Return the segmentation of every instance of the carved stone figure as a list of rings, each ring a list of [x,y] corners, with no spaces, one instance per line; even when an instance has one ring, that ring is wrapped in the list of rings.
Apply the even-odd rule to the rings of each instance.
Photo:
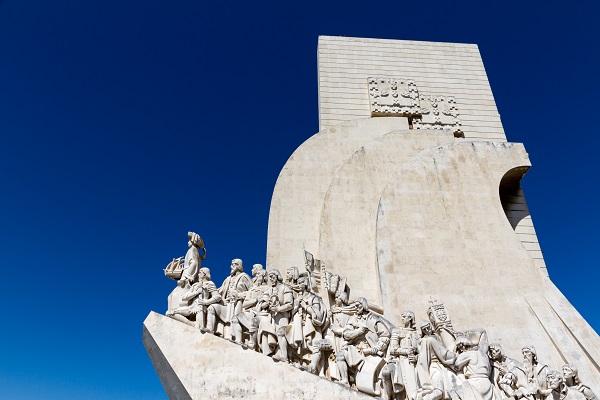
[[[288,342],[295,351],[295,354],[301,359],[307,351],[310,355],[309,366],[305,369],[316,374],[321,356],[321,352],[331,349],[331,343],[324,341],[324,331],[328,325],[328,314],[322,299],[311,290],[308,276],[304,275],[298,278],[297,283],[297,295],[294,301],[294,307],[292,311],[292,322],[287,336]]]
[[[241,259],[232,259],[230,276],[226,278],[219,290],[219,292],[224,302],[223,304],[213,304],[207,308],[207,328],[209,332],[214,333],[216,329],[217,320],[221,321],[226,327],[223,335],[228,339],[230,335],[227,332],[227,325],[229,325],[233,317],[241,312],[243,299],[238,294],[248,291],[252,286],[252,280],[247,274],[243,272],[243,264]]]
[[[195,326],[204,331],[206,324],[206,315],[208,306],[221,303],[221,295],[219,294],[215,284],[211,281],[210,270],[205,267],[199,269],[198,274],[199,281],[193,284],[181,300],[192,303],[188,306],[183,306],[167,312],[167,316],[169,316],[185,323],[190,323],[190,318],[195,318]]]
[[[290,321],[291,311],[294,305],[294,299],[292,290],[288,285],[284,284],[281,274],[276,268],[268,272],[268,276],[269,288],[267,294],[269,299],[268,308],[270,315],[270,326],[265,331],[265,333],[273,333],[277,336],[278,353],[273,356],[274,360],[288,362],[288,344],[286,336],[287,327]],[[263,343],[263,353],[266,351]]]
[[[296,286],[300,275],[299,270],[297,267],[291,267],[286,270],[286,275],[284,281],[284,283],[293,288]]]
[[[445,346],[449,346],[454,350],[456,346],[453,330],[451,332],[451,324],[444,311],[444,319],[445,323],[441,324],[436,319],[432,313],[432,306],[428,312],[430,320],[430,324],[424,324],[422,327],[423,336],[419,343],[419,353],[416,368],[418,379],[421,385],[421,390],[418,397],[424,400],[437,400],[448,397],[448,392],[455,384],[454,376],[449,372],[448,367],[452,367],[457,355],[455,352]]]
[[[266,284],[267,282],[267,272],[261,264],[253,264],[251,272],[253,277],[252,280],[252,285],[255,287],[261,286]]]
[[[444,348],[439,337],[434,331],[430,321],[424,321],[420,323],[421,337],[419,344],[419,351],[417,360],[416,371],[420,387],[417,391],[416,398],[420,400],[439,400],[443,398],[448,398],[447,394],[453,385],[448,377],[448,371],[445,365],[451,365],[455,359],[456,355]]]
[[[491,368],[490,361],[487,355],[487,346],[480,342],[478,347],[466,337],[459,337],[456,341],[456,347],[458,354],[454,363],[455,368],[464,374],[465,380],[462,384],[454,388],[450,393],[452,399],[471,400],[500,400],[501,396],[490,380]]]
[[[173,291],[169,297],[168,306],[168,312],[172,311],[176,308],[189,305],[189,301],[183,300],[183,298],[190,288],[198,280],[198,271],[201,266],[201,262],[206,258],[206,251],[203,241],[198,234],[192,232],[188,232],[188,248],[185,257],[174,258],[167,266],[164,270],[165,275],[169,278],[177,281],[177,286]]]
[[[489,344],[488,354],[492,367],[492,373],[491,378],[494,385],[508,397],[521,398],[524,394],[518,390],[526,387],[526,376],[522,364],[515,360],[506,356],[500,344],[496,343]],[[514,379],[510,376],[514,374]]]
[[[419,336],[415,327],[415,314],[411,311],[404,311],[402,314],[402,327],[393,329],[391,335],[387,364],[382,371],[382,375],[385,392],[385,398],[389,400],[397,397],[404,391],[403,398],[411,400],[415,398],[416,391],[418,387],[417,382],[415,366],[417,360]]]
[[[358,390],[371,394],[380,394],[375,386],[380,370],[385,363],[384,357],[388,347],[391,335],[390,328],[381,317],[370,311],[367,300],[363,298],[358,298],[353,302],[357,312],[349,318],[343,331],[342,336],[345,342],[339,351],[337,364],[340,368],[341,383],[349,383],[349,369],[355,374],[354,379]]]
[[[545,396],[544,391],[548,390],[546,375],[549,373],[550,369],[547,365],[539,363],[537,359],[537,353],[534,346],[526,346],[522,348],[524,360],[523,365],[526,374],[529,393],[537,399],[543,399]]]
[[[218,323],[223,324],[223,336],[244,347],[259,351],[277,361],[290,362],[299,368],[339,382],[367,394],[383,397],[387,400],[502,400],[536,400],[597,400],[594,392],[579,380],[577,368],[567,364],[562,367],[564,377],[546,365],[538,363],[536,350],[532,345],[522,348],[524,363],[519,362],[507,356],[499,344],[488,345],[487,334],[484,329],[456,331],[444,304],[433,300],[426,312],[430,320],[420,323],[420,332],[416,329],[414,311],[404,311],[401,315],[401,327],[396,327],[381,315],[371,311],[367,299],[360,297],[349,304],[350,289],[344,277],[325,270],[324,264],[305,251],[307,272],[301,272],[295,267],[287,268],[285,279],[277,269],[266,271],[261,264],[253,264],[252,278],[243,272],[241,259],[232,259],[230,275],[218,290],[212,281],[209,268],[198,268],[206,253],[202,240],[197,234],[189,232],[188,251],[185,258],[176,259],[164,270],[167,277],[178,280],[177,287],[170,295],[167,316],[207,332],[215,333]]]
[[[266,283],[266,272],[260,264],[254,264],[252,272],[254,277],[251,289],[246,292],[239,293],[238,297],[243,299],[242,306],[242,311],[234,316],[231,321],[232,337],[233,340],[244,347],[249,347],[254,350],[257,350],[258,338],[257,338],[260,322],[259,315],[267,316],[268,312],[265,311],[268,306],[268,294],[267,296],[268,287]],[[249,340],[247,346],[243,342],[243,330],[247,331],[249,335]]]
[[[569,364],[567,364],[562,367],[563,375],[564,380],[566,384],[570,389],[579,391],[585,396],[586,400],[596,400],[597,398],[594,392],[590,388],[589,386],[583,384],[580,380],[578,376],[578,372],[577,368]]]
[[[561,373],[553,370],[549,370],[546,374],[547,390],[550,391],[548,398],[550,400],[584,400],[587,398],[579,391],[574,389],[567,386],[563,377]]]

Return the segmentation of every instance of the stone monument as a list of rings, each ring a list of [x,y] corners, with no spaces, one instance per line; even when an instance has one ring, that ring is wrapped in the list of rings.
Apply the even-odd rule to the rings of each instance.
[[[523,144],[507,142],[480,56],[476,45],[335,37],[320,37],[318,48],[320,130],[297,149],[281,171],[273,193],[269,219],[266,268],[256,263],[252,268],[252,277],[245,273],[242,260],[232,259],[231,274],[219,288],[200,264],[207,254],[201,236],[190,231],[187,256],[173,260],[164,271],[166,276],[177,281],[164,316],[151,312],[144,323],[143,341],[170,399],[250,398],[255,399],[305,398],[318,399],[382,398],[408,400],[594,399],[600,384],[600,338],[549,279],[520,181],[531,165]]]

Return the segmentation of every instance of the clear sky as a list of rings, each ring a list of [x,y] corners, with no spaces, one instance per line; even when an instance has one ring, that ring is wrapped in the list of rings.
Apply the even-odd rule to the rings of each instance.
[[[376,2],[251,2],[117,0],[0,0],[0,265],[5,276],[0,280],[0,300],[5,311],[0,336],[0,398],[14,399],[167,399],[141,341],[142,322],[150,310],[163,312],[173,283],[161,271],[172,258],[185,254],[188,229],[198,232],[206,241],[209,266],[218,285],[227,274],[231,258],[243,258],[247,272],[251,263],[264,263],[270,198],[278,173],[294,150],[318,130],[316,53],[318,35],[330,35],[473,43],[478,43],[509,141],[524,143],[534,165],[522,182],[552,279],[596,330],[600,329],[597,292],[598,279],[598,167],[600,140],[598,131],[600,14],[598,2],[506,1],[487,6],[478,1]]]

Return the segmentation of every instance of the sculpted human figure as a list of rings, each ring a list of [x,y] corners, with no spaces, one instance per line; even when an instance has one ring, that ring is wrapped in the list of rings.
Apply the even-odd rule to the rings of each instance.
[[[385,398],[389,400],[396,398],[404,391],[403,398],[413,400],[417,389],[417,381],[415,367],[417,360],[419,336],[415,327],[415,314],[411,311],[404,311],[401,316],[402,320],[402,327],[393,329],[391,335],[390,345],[388,351],[388,359],[387,364],[383,369],[382,376],[385,392]]]
[[[286,270],[285,280],[284,278],[284,283],[294,289],[297,284],[300,275],[299,270],[297,267],[291,267]]]
[[[252,286],[254,287],[258,287],[266,284],[267,282],[267,272],[261,264],[253,264],[251,272],[253,277],[252,280]]]
[[[537,399],[543,399],[545,396],[545,391],[548,389],[546,376],[551,369],[546,365],[538,362],[536,350],[534,346],[526,346],[522,348],[522,352],[524,359],[523,365],[526,376],[529,393]]]
[[[241,312],[243,299],[237,294],[248,291],[252,286],[252,280],[247,274],[243,272],[243,264],[241,259],[232,259],[230,276],[226,278],[219,290],[219,292],[225,304],[213,304],[207,308],[207,331],[214,333],[216,329],[217,320],[222,321],[224,325],[228,325],[233,317]]]
[[[193,284],[197,282],[198,276],[198,271],[201,265],[202,260],[206,258],[206,251],[204,247],[204,243],[200,236],[193,232],[188,232],[188,249],[185,256],[173,259],[164,270],[165,275],[171,279],[177,280],[177,286],[168,297],[168,312],[172,311],[176,308],[189,305],[189,302],[183,300],[183,296],[187,293]]]
[[[198,271],[201,265],[201,261],[205,259],[206,253],[203,240],[201,239],[199,235],[193,232],[188,232],[188,250],[185,256],[181,280],[187,280],[191,286],[195,281],[196,283]],[[201,256],[198,249],[203,249],[203,255]]]
[[[266,271],[261,264],[254,264],[252,270],[252,286],[247,292],[238,293],[238,298],[243,299],[242,306],[242,311],[235,315],[231,320],[232,338],[235,342],[246,347],[243,343],[243,330],[247,330],[249,334],[250,338],[247,346],[255,350],[258,343],[258,332],[260,325],[260,315],[267,317],[268,297],[265,293],[268,291]]]
[[[455,368],[464,374],[465,380],[461,385],[454,388],[450,393],[452,399],[471,400],[500,400],[501,396],[490,380],[491,368],[490,361],[487,355],[487,348],[483,346],[477,346],[470,340],[466,337],[459,337],[456,341],[456,349],[458,354],[454,362]]]
[[[292,311],[292,324],[288,336],[288,342],[295,351],[298,357],[302,358],[307,350],[310,354],[310,364],[306,369],[315,374],[321,357],[321,351],[330,348],[330,344],[323,342],[324,337],[323,332],[329,322],[327,318],[328,314],[322,299],[311,290],[308,276],[304,275],[298,278],[297,285],[297,296],[294,301],[294,307]]]
[[[271,318],[270,317],[271,329],[266,329],[276,334],[278,346],[278,353],[273,356],[273,360],[288,362],[288,344],[286,336],[286,332],[289,322],[290,324],[291,311],[294,305],[294,299],[292,289],[287,285],[283,283],[283,279],[280,273],[277,269],[268,270],[268,278],[269,288],[267,293],[269,300],[268,308]],[[263,343],[263,354],[265,351],[265,346]]]
[[[563,377],[566,384],[570,389],[579,391],[585,396],[586,400],[596,400],[597,398],[594,392],[590,388],[590,387],[582,383],[578,376],[578,372],[577,368],[569,364],[567,364],[562,367]]]
[[[416,368],[417,376],[421,386],[420,397],[424,400],[439,400],[446,396],[446,394],[451,385],[447,368],[452,366],[457,356],[455,352],[448,350],[442,343],[442,339],[434,332],[433,328],[429,323],[422,327],[423,336],[419,342],[419,350]]]
[[[557,371],[549,370],[546,374],[546,384],[547,388],[550,393],[547,399],[552,400],[585,400],[586,398],[583,393],[568,386],[567,385],[561,373]]]
[[[221,301],[221,297],[215,285],[211,280],[210,271],[207,267],[199,268],[198,277],[199,281],[193,284],[188,291],[183,297],[183,300],[193,302],[188,306],[183,306],[167,312],[167,316],[171,317],[185,323],[190,323],[190,317],[195,316],[195,326],[200,329],[205,329],[206,319],[207,307],[214,304],[219,304]]]
[[[522,364],[515,360],[506,356],[500,344],[496,343],[489,344],[488,354],[492,367],[492,374],[491,378],[494,385],[508,397],[521,398],[525,394],[519,390],[526,387],[526,376]]]
[[[349,318],[343,330],[342,335],[345,342],[340,349],[337,359],[337,363],[341,377],[341,383],[349,384],[349,369],[356,371],[360,371],[364,364],[367,356],[374,356],[383,359],[386,353],[389,344],[391,333],[389,328],[384,321],[369,310],[368,301],[361,297],[356,299],[353,303],[356,309],[356,313]]]
[[[434,331],[430,321],[422,321],[420,325],[421,335],[419,342],[419,354],[417,360],[416,370],[418,379],[421,387],[417,391],[417,398],[420,400],[439,400],[443,398],[448,398],[447,394],[452,386],[452,384],[448,377],[449,374],[446,365],[452,364],[456,355],[444,348],[439,337]],[[445,360],[443,364],[441,360]]]
[[[348,379],[347,365],[343,354],[342,349],[347,343],[343,336],[343,332],[349,319],[356,311],[354,306],[348,304],[349,291],[343,291],[335,295],[334,303],[331,307],[331,319],[330,328],[328,332],[333,343],[333,349],[335,354],[336,362],[335,367],[331,368],[330,373],[333,379],[337,380],[345,384],[349,384]]]

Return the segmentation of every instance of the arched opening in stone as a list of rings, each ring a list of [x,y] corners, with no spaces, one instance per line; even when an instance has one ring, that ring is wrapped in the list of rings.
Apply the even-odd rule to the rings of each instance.
[[[521,222],[530,215],[523,193],[520,182],[524,175],[528,171],[529,167],[524,166],[514,168],[508,171],[501,180],[499,187],[500,200],[507,219],[515,231]]]

